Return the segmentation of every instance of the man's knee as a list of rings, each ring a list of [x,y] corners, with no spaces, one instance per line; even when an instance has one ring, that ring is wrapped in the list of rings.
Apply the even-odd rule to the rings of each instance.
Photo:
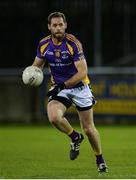
[[[88,127],[84,127],[83,129],[86,135],[88,136],[92,136],[94,134],[95,130],[95,129],[90,127],[89,125]]]
[[[52,113],[49,115],[48,116],[50,123],[55,124],[57,124],[58,123],[60,118],[57,113],[56,111],[56,113]]]
[[[59,119],[59,116],[58,109],[52,107],[54,106],[48,106],[48,118],[50,122],[50,123],[54,124],[58,123]]]
[[[47,110],[48,114],[49,121],[53,124],[57,124],[61,119],[63,115],[63,111],[57,106],[50,103],[49,102]]]

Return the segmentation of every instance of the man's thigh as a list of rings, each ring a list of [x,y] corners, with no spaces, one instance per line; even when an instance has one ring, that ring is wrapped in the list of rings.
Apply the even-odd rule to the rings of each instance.
[[[82,128],[85,128],[89,126],[94,127],[93,112],[93,108],[90,109],[85,111],[78,111],[79,118],[82,126],[84,127]]]
[[[52,116],[56,116],[57,113],[59,116],[59,114],[63,115],[65,113],[66,109],[66,108],[61,102],[54,100],[53,100],[49,102],[48,101],[47,110],[49,118]]]

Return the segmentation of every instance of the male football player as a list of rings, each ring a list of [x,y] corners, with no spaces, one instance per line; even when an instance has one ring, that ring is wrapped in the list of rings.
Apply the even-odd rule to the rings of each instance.
[[[74,36],[65,32],[67,27],[66,19],[64,14],[59,12],[53,12],[48,17],[48,28],[51,34],[40,41],[37,50],[37,54],[32,66],[36,66],[40,68],[43,68],[45,62],[47,63],[50,69],[51,77],[51,83],[52,87],[48,93],[48,103],[47,108],[48,116],[50,123],[54,125],[57,129],[66,134],[71,140],[70,160],[75,160],[79,154],[80,145],[84,139],[84,135],[75,130],[64,116],[67,109],[73,104],[74,104],[78,112],[79,118],[83,129],[85,134],[87,135],[88,139],[96,157],[96,164],[99,172],[107,172],[107,168],[106,164],[102,155],[102,151],[99,133],[98,132],[94,124],[93,117],[93,106],[95,102],[93,95],[89,87],[90,82],[87,73],[87,65],[82,46],[79,40]]]

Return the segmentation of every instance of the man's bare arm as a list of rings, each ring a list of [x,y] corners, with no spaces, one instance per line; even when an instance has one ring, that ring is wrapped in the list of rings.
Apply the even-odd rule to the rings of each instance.
[[[41,69],[43,69],[45,62],[46,61],[40,58],[36,57],[35,58],[35,59],[32,65],[37,67]]]
[[[87,75],[87,70],[88,72],[87,67],[86,61],[87,60],[83,59],[79,61],[77,61],[76,60],[75,65],[77,69],[77,73],[70,78],[69,80],[65,81],[65,83],[66,87],[70,87],[75,85],[85,78]]]

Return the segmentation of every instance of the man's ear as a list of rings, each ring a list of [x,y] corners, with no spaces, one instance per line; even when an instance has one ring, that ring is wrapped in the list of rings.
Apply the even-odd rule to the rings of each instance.
[[[67,29],[67,22],[65,22],[65,29]]]
[[[48,24],[48,28],[50,31],[50,24]]]

